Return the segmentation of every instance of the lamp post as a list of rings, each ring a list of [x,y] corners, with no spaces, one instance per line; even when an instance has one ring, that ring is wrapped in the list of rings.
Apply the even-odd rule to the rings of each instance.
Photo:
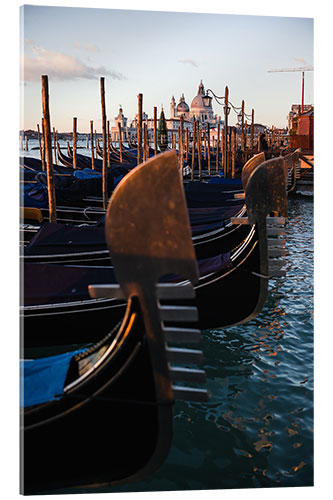
[[[251,117],[245,113],[245,104],[243,99],[241,107],[235,107],[229,100],[229,91],[227,85],[225,88],[225,95],[220,97],[215,94],[211,89],[206,89],[206,94],[202,97],[203,103],[205,107],[211,106],[212,95],[215,99],[217,103],[223,106],[224,114],[224,125],[223,146],[223,150],[222,165],[224,169],[224,177],[227,177],[229,164],[229,157],[227,149],[228,127],[228,116],[230,112],[231,108],[237,114],[238,124],[241,134],[241,145],[245,144],[245,138],[244,121],[245,117],[250,119]],[[254,110],[252,110],[252,130],[253,130],[254,116]]]

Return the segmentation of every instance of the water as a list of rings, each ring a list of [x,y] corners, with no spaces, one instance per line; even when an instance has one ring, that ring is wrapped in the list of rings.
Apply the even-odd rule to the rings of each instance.
[[[168,458],[161,468],[144,481],[118,486],[90,490],[78,489],[79,493],[187,490],[309,486],[313,484],[313,243],[313,201],[306,199],[289,199],[289,216],[286,229],[287,251],[287,277],[270,280],[269,294],[264,309],[255,319],[244,325],[222,329],[203,331],[201,347],[205,356],[204,368],[207,374],[207,386],[210,396],[207,404],[176,402],[174,410],[174,439]]]
[[[207,386],[211,396],[207,404],[177,402],[174,411],[174,438],[170,453],[164,465],[150,477],[143,481],[122,486],[88,490],[92,492],[119,492],[218,489],[309,486],[313,485],[313,253],[313,201],[304,199],[289,200],[289,217],[287,227],[287,277],[271,280],[268,299],[263,310],[255,319],[244,325],[202,332],[202,347],[205,357],[204,369],[207,373]]]

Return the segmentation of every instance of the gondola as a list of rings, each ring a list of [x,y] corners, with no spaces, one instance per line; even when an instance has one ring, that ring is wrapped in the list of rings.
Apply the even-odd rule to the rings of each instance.
[[[106,244],[104,230],[104,220],[101,220],[96,224],[76,226],[67,224],[44,223],[31,240],[24,250],[23,259],[27,262],[53,263],[87,265],[110,265],[111,263]],[[224,210],[220,209],[189,209],[193,242],[196,250],[196,254],[199,259],[207,258],[232,249],[246,236],[247,232],[243,226],[236,227],[230,223],[230,217],[243,216],[245,212],[245,205],[241,202],[231,208],[227,206]],[[94,215],[99,215],[97,210]]]
[[[200,280],[195,284],[196,297],[193,303],[199,310],[199,325],[201,329],[228,326],[245,322],[254,317],[261,309],[266,299],[268,278],[280,273],[281,264],[275,256],[284,255],[283,242],[279,235],[284,231],[281,227],[270,227],[268,231],[271,238],[267,239],[266,216],[273,212],[279,212],[283,219],[273,218],[272,223],[283,224],[287,209],[285,188],[286,178],[283,159],[275,159],[262,164],[252,173],[247,185],[246,198],[248,218],[235,218],[234,222],[240,227],[245,220],[248,234],[231,252],[215,255],[200,262]],[[90,325],[98,323],[103,324],[106,317],[111,321],[117,322],[124,313],[125,303],[122,296],[87,298],[87,282],[95,278],[102,283],[111,282],[116,286],[116,280],[111,267],[92,268],[87,266],[61,266],[46,264],[27,264],[25,273],[35,277],[35,282],[42,281],[43,285],[40,289],[32,287],[32,294],[27,290],[25,299],[32,298],[21,310],[25,328],[24,343],[26,347],[86,341],[92,334]],[[169,276],[165,281],[172,282],[179,282],[179,278]],[[60,288],[53,289],[57,275],[60,282]],[[73,327],[80,319],[80,331]],[[65,324],[73,326],[68,330],[63,329]],[[191,305],[187,302],[180,305]]]
[[[106,226],[107,240],[121,290],[128,303],[120,325],[116,325],[100,343],[85,349],[37,360],[26,360],[22,366],[21,457],[21,494],[47,494],[64,488],[73,493],[76,487],[95,487],[142,480],[156,470],[166,460],[172,441],[174,400],[207,401],[207,391],[199,386],[205,379],[205,372],[192,367],[202,360],[202,351],[169,346],[175,343],[186,343],[200,338],[200,332],[179,327],[166,328],[163,323],[166,312],[159,304],[159,298],[193,295],[193,286],[156,286],[157,280],[167,273],[178,273],[195,283],[198,276],[183,194],[180,185],[176,159],[168,154],[142,164],[117,189],[109,205]],[[146,193],[133,211],[130,201],[136,189]],[[154,216],[144,201],[154,190]],[[155,175],[163,176],[166,182],[156,188]],[[174,186],[171,198],[168,188],[170,182]],[[176,315],[180,321],[182,311],[177,310]],[[92,293],[97,286],[91,284]],[[94,324],[95,331],[100,325]]]

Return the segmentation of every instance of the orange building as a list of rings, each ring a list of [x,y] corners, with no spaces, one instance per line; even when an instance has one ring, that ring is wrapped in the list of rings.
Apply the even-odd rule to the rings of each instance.
[[[314,121],[314,107],[308,111],[298,115],[293,118],[292,123],[292,127],[289,132],[290,136],[290,147],[295,149],[300,148],[303,150],[308,150],[313,151]]]

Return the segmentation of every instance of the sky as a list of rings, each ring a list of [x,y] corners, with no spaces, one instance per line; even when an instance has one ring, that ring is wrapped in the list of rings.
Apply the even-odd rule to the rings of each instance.
[[[143,109],[149,116],[153,116],[153,107],[157,106],[159,114],[163,105],[166,116],[170,117],[170,101],[173,94],[177,103],[183,92],[188,105],[196,95],[200,81],[218,96],[223,96],[228,85],[230,101],[237,107],[245,100],[245,111],[249,116],[254,108],[255,122],[270,126],[285,127],[291,105],[301,103],[301,72],[281,72],[269,73],[269,69],[294,68],[314,65],[313,19],[309,17],[266,16],[213,13],[168,12],[27,5],[21,10],[21,45],[22,111],[20,128],[35,130],[41,121],[41,74],[48,74],[49,83],[51,126],[60,131],[72,131],[73,117],[77,117],[78,132],[88,132],[90,120],[94,120],[97,131],[101,129],[100,77],[105,76],[107,118],[112,122],[121,104],[125,115],[131,121],[137,111],[137,94],[143,93]],[[305,72],[305,104],[313,104],[313,71]],[[214,113],[223,115],[222,106],[213,101]],[[237,122],[237,114],[231,111],[229,121],[231,125]]]

